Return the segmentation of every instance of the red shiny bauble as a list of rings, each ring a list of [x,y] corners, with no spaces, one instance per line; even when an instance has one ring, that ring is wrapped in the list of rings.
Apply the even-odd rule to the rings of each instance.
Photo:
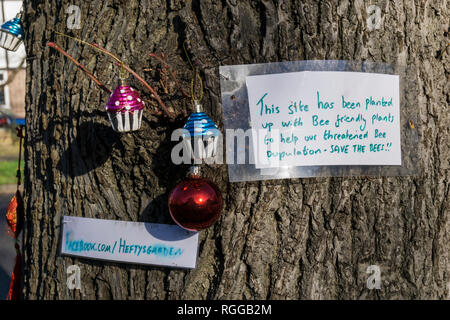
[[[173,190],[169,198],[169,211],[174,221],[183,228],[192,231],[198,231],[206,228],[214,224],[221,215],[223,204],[221,193],[217,186],[211,181],[204,178],[193,176],[179,183]]]

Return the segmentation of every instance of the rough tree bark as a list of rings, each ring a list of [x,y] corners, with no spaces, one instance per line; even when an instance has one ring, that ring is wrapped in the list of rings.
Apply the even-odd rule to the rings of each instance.
[[[34,299],[387,299],[403,298],[449,299],[450,268],[449,177],[448,52],[440,54],[448,42],[449,6],[446,0],[351,1],[275,0],[257,1],[215,0],[211,1],[151,0],[36,1],[24,0],[27,56],[27,120],[25,187],[26,208],[24,297]],[[226,207],[221,218],[212,228],[201,232],[198,267],[193,271],[100,262],[59,256],[61,217],[67,215],[134,221],[172,223],[167,208],[168,193],[187,172],[188,166],[174,166],[170,160],[170,133],[185,122],[182,115],[175,122],[146,113],[142,130],[131,134],[117,134],[112,131],[103,108],[109,97],[62,55],[44,45],[49,41],[56,41],[82,62],[110,88],[116,85],[117,72],[109,59],[87,47],[55,35],[52,30],[68,33],[111,50],[155,86],[159,81],[158,62],[149,58],[149,52],[164,53],[187,89],[192,73],[181,44],[186,40],[188,52],[201,70],[205,83],[204,107],[213,120],[222,127],[218,65],[313,59],[367,60],[416,66],[419,92],[417,96],[419,143],[416,147],[419,154],[421,171],[417,177],[345,178],[298,179],[249,183],[228,183],[226,166],[216,166],[204,172],[222,188]],[[82,290],[67,290],[66,267],[73,264],[81,267]],[[366,289],[367,265],[380,265],[382,282],[380,291]],[[71,3],[81,7],[81,30],[68,30],[66,9]],[[380,29],[368,30],[366,9],[371,3],[380,7],[382,19]],[[163,95],[164,102],[179,115],[191,106],[179,94]],[[139,83],[131,80],[147,100],[152,99]]]

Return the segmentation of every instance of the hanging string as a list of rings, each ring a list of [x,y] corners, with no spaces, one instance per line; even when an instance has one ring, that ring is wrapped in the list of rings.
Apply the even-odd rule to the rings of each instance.
[[[127,71],[126,71],[124,66],[125,66],[124,62],[122,60],[121,66],[119,70],[119,75],[120,83],[121,85],[125,85],[125,81],[128,77],[128,75]]]
[[[183,47],[185,54],[192,69],[195,73],[195,74],[191,81],[191,97],[193,101],[201,101],[203,97],[204,92],[203,88],[203,84],[202,79],[200,75],[196,69],[193,65],[188,53],[187,52],[185,45],[186,39],[183,43]],[[198,97],[195,95],[194,90],[194,82],[195,80],[199,80],[200,88],[200,96]]]
[[[22,3],[19,11],[16,15],[16,19],[17,18],[21,19],[23,14],[23,3]]]
[[[25,126],[21,125],[20,126],[16,128],[17,134],[17,135],[19,138],[19,155],[17,171],[16,178],[17,176],[17,189],[18,191],[21,183],[21,163],[22,147],[22,143],[24,136],[23,132],[24,127]]]
[[[125,65],[123,61],[122,60],[121,67],[119,73],[119,75],[122,81],[123,80],[124,80],[128,78],[128,74],[125,69],[124,66]]]

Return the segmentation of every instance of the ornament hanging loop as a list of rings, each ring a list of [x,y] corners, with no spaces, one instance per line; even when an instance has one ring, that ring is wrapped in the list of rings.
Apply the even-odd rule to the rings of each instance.
[[[125,81],[128,77],[128,73],[125,68],[124,65],[124,61],[122,61],[121,64],[119,71],[119,75],[120,81],[122,85],[126,82]]]
[[[196,68],[194,68],[193,64],[188,54],[185,46],[186,40],[183,43],[183,47],[184,51],[193,72],[194,70],[195,74],[191,81],[191,97],[194,102],[194,106],[196,101],[200,102],[202,100],[203,96],[203,84],[202,79]],[[198,81],[200,85],[200,95],[201,96],[197,97],[194,92],[195,86],[195,82]]]
[[[203,84],[202,79],[198,72],[198,71],[195,70],[195,76],[192,78],[191,83],[191,96],[193,101],[201,101],[203,97]],[[196,97],[194,88],[197,80],[200,86],[200,96],[198,97]]]
[[[20,126],[16,128],[17,134],[17,135],[19,138],[19,155],[17,173],[16,175],[17,179],[17,189],[18,191],[21,184],[21,164],[22,146],[22,142],[24,138],[24,127],[25,126],[21,125]]]

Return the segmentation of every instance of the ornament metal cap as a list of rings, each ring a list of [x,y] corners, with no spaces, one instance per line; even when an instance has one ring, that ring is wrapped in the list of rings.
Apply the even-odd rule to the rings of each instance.
[[[200,177],[201,171],[201,167],[198,165],[194,165],[190,167],[189,176],[192,177]]]
[[[195,100],[193,101],[194,105],[194,112],[197,113],[203,112],[203,108],[201,104],[198,100]]]

